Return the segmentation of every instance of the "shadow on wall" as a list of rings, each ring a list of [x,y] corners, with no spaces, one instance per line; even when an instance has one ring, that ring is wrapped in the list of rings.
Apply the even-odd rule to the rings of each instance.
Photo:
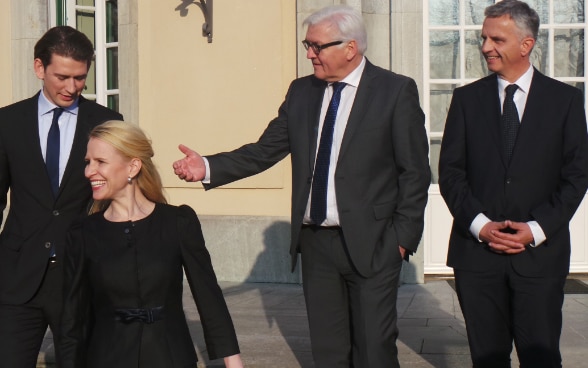
[[[248,275],[244,281],[248,283],[265,282],[290,283],[302,283],[302,278],[298,264],[293,272],[291,272],[290,239],[290,223],[285,221],[276,221],[267,227],[263,233],[263,249],[258,255]]]
[[[202,4],[198,2],[191,0],[182,0],[181,4],[178,5],[175,9],[177,12],[178,10],[181,17],[185,17],[187,16],[189,11],[188,7],[193,4],[197,6],[201,9],[202,9]]]

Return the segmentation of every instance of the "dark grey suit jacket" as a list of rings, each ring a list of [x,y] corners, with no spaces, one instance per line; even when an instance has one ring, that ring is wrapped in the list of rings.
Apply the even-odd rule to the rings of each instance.
[[[427,191],[430,181],[427,138],[424,126],[424,115],[420,107],[417,88],[414,80],[374,66],[368,61],[362,76],[344,135],[335,174],[335,184],[340,223],[351,260],[361,275],[369,276],[382,267],[380,253],[401,245],[410,251],[416,251],[423,231],[423,213],[427,200]],[[211,172],[211,184],[204,186],[209,189],[264,171],[291,153],[292,163],[292,186],[291,241],[292,267],[294,267],[299,249],[299,235],[310,191],[315,157],[320,111],[326,83],[311,75],[293,81],[276,118],[272,120],[258,141],[241,147],[231,152],[208,156]]]
[[[55,246],[57,257],[61,258],[63,254],[66,232],[73,220],[85,213],[91,196],[91,189],[88,181],[84,176],[85,161],[84,160],[89,131],[100,122],[112,119],[122,119],[122,115],[81,97],[79,103],[79,112],[74,140],[68,163],[61,182],[58,197],[54,199],[39,142],[37,109],[39,93],[35,96],[0,109],[0,221],[7,202],[7,193],[10,188],[10,208],[0,238],[0,303],[9,304],[22,304],[31,299],[42,281],[48,262],[51,245]]]
[[[549,276],[568,274],[570,259],[570,243],[569,222],[586,193],[588,185],[588,143],[583,94],[580,90],[547,77],[535,70],[513,154],[509,166],[503,154],[500,121],[501,110],[498,94],[497,78],[495,74],[455,90],[447,118],[439,165],[441,192],[454,218],[449,247],[447,266],[467,270],[488,270],[498,265],[504,256],[492,252],[471,235],[469,227],[477,214],[483,213],[493,221],[511,220],[523,222],[537,221],[547,236],[546,242],[536,248],[527,247],[526,251],[512,256],[512,264],[519,273],[528,276]]]

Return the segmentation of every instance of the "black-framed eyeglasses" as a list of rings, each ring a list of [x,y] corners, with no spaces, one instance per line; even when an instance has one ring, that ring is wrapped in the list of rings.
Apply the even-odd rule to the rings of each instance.
[[[332,46],[338,45],[343,43],[345,41],[335,41],[320,45],[316,43],[307,41],[308,40],[303,40],[302,43],[305,49],[308,50],[310,47],[314,53],[318,56],[321,50],[325,49]]]

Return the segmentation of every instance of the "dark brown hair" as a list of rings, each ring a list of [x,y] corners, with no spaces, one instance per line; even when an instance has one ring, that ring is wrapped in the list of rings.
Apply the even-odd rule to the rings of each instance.
[[[50,64],[53,54],[74,59],[74,60],[86,62],[89,69],[94,57],[94,47],[88,37],[81,32],[69,26],[58,26],[50,29],[39,39],[34,48],[34,59],[40,59],[45,68]]]

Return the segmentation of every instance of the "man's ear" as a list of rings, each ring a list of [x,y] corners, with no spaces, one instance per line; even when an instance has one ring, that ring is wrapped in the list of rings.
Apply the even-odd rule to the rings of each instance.
[[[348,61],[349,61],[354,59],[358,53],[357,44],[355,40],[350,40],[352,41],[348,41],[346,47],[345,45],[346,57]]]
[[[535,44],[535,40],[531,37],[527,37],[522,40],[521,45],[521,56],[526,56],[530,54]]]
[[[35,58],[37,59],[34,59],[34,70],[36,75],[38,79],[43,80],[44,80],[45,76],[45,68],[42,62],[39,58]]]

